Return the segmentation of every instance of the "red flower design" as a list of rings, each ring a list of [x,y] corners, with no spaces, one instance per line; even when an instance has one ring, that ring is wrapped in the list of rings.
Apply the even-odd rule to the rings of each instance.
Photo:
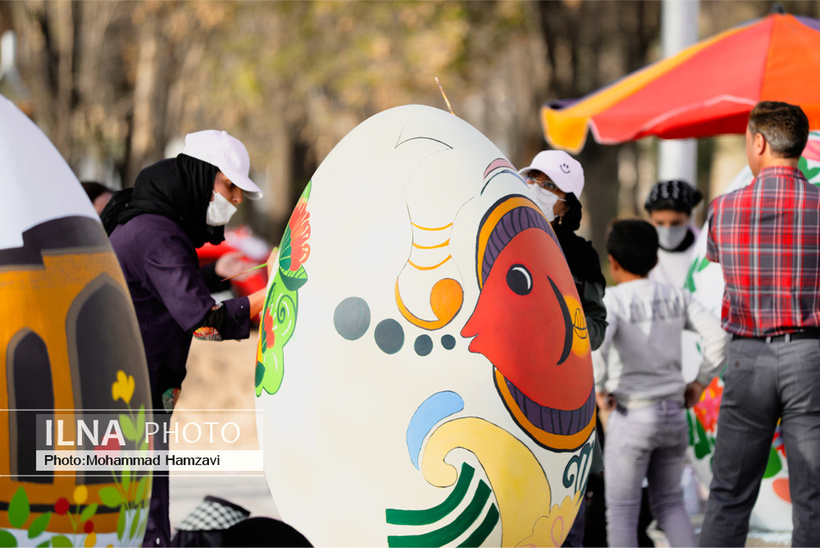
[[[694,412],[706,432],[714,433],[720,406],[722,398],[723,386],[719,384],[719,378],[715,377],[706,389],[700,402],[694,406]]]
[[[291,232],[291,259],[290,270],[296,272],[308,258],[310,253],[310,248],[307,241],[310,237],[311,230],[309,220],[310,215],[306,208],[307,202],[303,196],[298,202],[290,219],[288,225]]]
[[[275,341],[274,320],[273,322],[272,313],[274,311],[269,311],[269,313],[265,315],[263,322],[263,327],[265,334],[265,342],[266,350],[273,348]]]
[[[55,506],[55,512],[59,515],[64,515],[68,512],[70,504],[67,498],[63,497],[56,501]]]
[[[89,520],[85,522],[84,527],[84,531],[86,534],[90,534],[94,530],[94,526],[93,522]]]

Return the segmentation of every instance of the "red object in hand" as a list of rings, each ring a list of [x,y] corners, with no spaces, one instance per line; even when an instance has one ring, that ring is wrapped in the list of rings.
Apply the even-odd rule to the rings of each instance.
[[[219,245],[215,245],[207,243],[197,250],[200,267],[205,266],[216,261],[225,254],[232,253],[239,253],[243,261],[247,263],[247,268],[265,263],[272,248],[261,239],[253,235],[248,227],[243,227],[227,230],[225,234],[226,240]],[[266,269],[261,268],[230,280],[232,287],[239,296],[247,296],[267,286],[268,277]]]

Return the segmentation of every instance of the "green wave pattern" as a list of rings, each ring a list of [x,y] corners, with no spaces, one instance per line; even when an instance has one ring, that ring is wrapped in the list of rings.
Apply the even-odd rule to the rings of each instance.
[[[438,529],[418,535],[388,535],[388,546],[393,547],[434,546],[443,546],[452,542],[469,530],[476,522],[480,523],[459,546],[478,546],[489,536],[499,521],[499,513],[495,503],[492,503],[482,517],[482,512],[492,492],[486,481],[480,480],[472,499],[465,509],[449,523]],[[386,519],[389,524],[420,526],[435,523],[453,512],[465,498],[475,474],[475,468],[464,462],[456,486],[444,502],[430,509],[412,510],[386,509]]]

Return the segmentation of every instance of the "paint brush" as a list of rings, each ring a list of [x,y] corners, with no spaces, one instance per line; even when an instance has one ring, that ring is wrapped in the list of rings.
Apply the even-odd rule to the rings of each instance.
[[[234,278],[253,271],[263,267],[267,267],[267,263],[263,263],[263,264],[258,265],[238,273],[222,279],[221,281],[223,282]]]

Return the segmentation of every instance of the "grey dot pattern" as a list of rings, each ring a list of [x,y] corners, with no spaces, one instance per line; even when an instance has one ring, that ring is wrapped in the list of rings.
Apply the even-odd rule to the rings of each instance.
[[[417,337],[414,344],[414,349],[416,353],[420,356],[426,356],[430,354],[433,348],[433,344],[432,340],[428,335],[424,334]]]
[[[400,350],[404,343],[405,334],[401,326],[396,320],[391,319],[387,319],[382,321],[376,326],[374,335],[376,344],[381,350],[387,354],[394,354]]]
[[[333,318],[334,328],[340,336],[349,341],[354,341],[363,337],[370,327],[372,319],[370,307],[366,301],[359,297],[352,296],[346,298],[336,306]],[[394,354],[401,350],[404,345],[406,335],[403,328],[399,322],[393,319],[384,319],[377,324],[374,333],[374,338],[378,348],[387,354]],[[426,334],[417,336],[413,343],[413,348],[416,354],[423,357],[431,353],[435,345],[432,338]],[[450,334],[441,336],[440,343],[445,350],[452,350],[456,345],[456,338]]]
[[[348,297],[341,302],[336,308],[334,314],[334,326],[339,335],[348,340],[356,340],[362,337],[366,332],[370,325],[371,317],[369,306],[364,299],[357,297]]]

